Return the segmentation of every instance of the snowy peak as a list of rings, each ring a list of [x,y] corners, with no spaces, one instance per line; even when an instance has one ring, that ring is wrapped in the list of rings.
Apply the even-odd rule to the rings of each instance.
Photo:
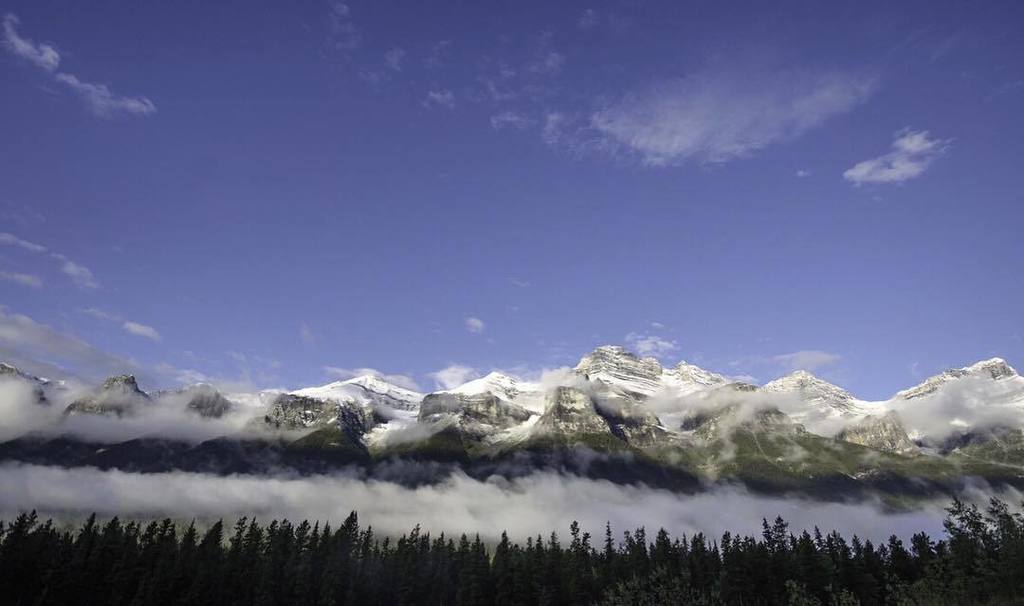
[[[376,375],[361,375],[347,380],[337,381],[320,386],[304,388],[289,392],[292,395],[344,403],[371,404],[384,405],[397,410],[416,410],[423,398],[423,394],[395,385]]]
[[[835,385],[821,379],[809,372],[802,370],[797,370],[785,376],[770,382],[763,386],[760,390],[770,393],[797,393],[803,401],[813,405],[825,405],[843,411],[849,411],[853,406],[855,400],[849,392]]]
[[[966,378],[971,378],[998,381],[1020,377],[1014,368],[1001,358],[990,358],[962,368],[950,369],[929,378],[914,387],[898,392],[893,399],[908,400],[923,397],[931,394],[948,384]]]
[[[667,382],[677,381],[685,385],[697,388],[707,388],[725,384],[729,381],[725,376],[704,369],[695,365],[682,361],[674,367],[665,371]]]
[[[607,345],[599,347],[582,358],[575,368],[576,372],[591,380],[605,383],[631,393],[642,395],[651,395],[663,388],[662,377],[664,370],[658,360],[652,357],[640,358],[620,346]]]
[[[492,372],[481,378],[473,380],[453,389],[441,391],[437,393],[448,393],[466,396],[476,396],[486,394],[491,394],[507,401],[512,401],[522,393],[535,391],[539,388],[531,383],[521,381],[514,377],[498,372]]]
[[[1016,370],[1012,367],[1002,358],[995,357],[987,360],[980,361],[964,369],[971,375],[986,376],[995,380],[1018,376]]]

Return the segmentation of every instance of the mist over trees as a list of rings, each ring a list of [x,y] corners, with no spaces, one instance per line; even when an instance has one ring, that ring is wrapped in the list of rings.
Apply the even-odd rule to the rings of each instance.
[[[596,538],[572,522],[566,535],[551,534],[513,543],[504,533],[496,544],[487,545],[477,536],[432,536],[417,527],[400,537],[384,537],[360,525],[355,511],[340,525],[275,520],[267,524],[241,517],[230,527],[219,521],[202,530],[167,519],[143,524],[113,518],[101,523],[94,515],[76,529],[65,529],[30,512],[0,524],[0,594],[8,604],[412,604],[494,605],[591,604],[785,604],[800,605],[895,604],[1019,604],[1024,590],[1024,515],[1012,512],[1005,503],[994,498],[985,510],[956,500],[947,510],[944,538],[937,540],[919,532],[906,544],[894,536],[882,545],[817,530],[795,533],[783,519],[763,520],[761,537],[724,534],[716,539],[701,534],[673,537],[661,529],[651,535],[643,527],[617,535],[609,526]]]

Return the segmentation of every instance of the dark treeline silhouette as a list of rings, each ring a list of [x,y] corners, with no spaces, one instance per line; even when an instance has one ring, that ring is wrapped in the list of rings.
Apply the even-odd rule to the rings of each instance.
[[[144,525],[112,519],[100,524],[93,515],[77,531],[63,530],[29,512],[0,527],[0,600],[5,604],[356,604],[504,605],[577,604],[1003,604],[1024,604],[1024,515],[1010,512],[1005,504],[995,499],[985,511],[957,501],[948,508],[945,539],[936,541],[920,532],[906,545],[896,536],[879,545],[853,537],[848,541],[837,533],[792,533],[782,519],[764,523],[761,537],[725,535],[714,541],[701,534],[673,538],[661,529],[652,538],[641,528],[616,538],[609,527],[597,541],[573,523],[564,539],[554,534],[515,544],[504,535],[496,545],[488,546],[477,537],[430,536],[416,528],[400,538],[377,537],[371,528],[361,528],[354,512],[339,526],[274,521],[264,525],[244,517],[228,529],[219,521],[203,532],[165,520]]]

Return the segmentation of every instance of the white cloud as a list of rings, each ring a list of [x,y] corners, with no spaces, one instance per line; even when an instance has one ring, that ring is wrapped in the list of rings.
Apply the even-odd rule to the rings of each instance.
[[[33,253],[44,254],[57,261],[61,264],[61,271],[67,275],[79,286],[85,288],[97,288],[98,284],[92,272],[87,268],[72,261],[64,255],[56,252],[52,252],[45,246],[22,239],[10,233],[0,232],[0,244],[4,244],[18,247]],[[22,276],[26,274],[16,274]]]
[[[131,321],[126,321],[122,324],[122,328],[127,332],[133,335],[143,337],[158,342],[161,340],[161,336],[157,330],[150,326]]]
[[[60,55],[53,46],[45,44],[37,44],[19,35],[16,28],[20,23],[16,16],[9,14],[4,17],[3,26],[3,43],[9,52],[28,61],[51,74],[56,81],[66,86],[85,101],[90,110],[97,116],[107,118],[123,114],[136,115],[148,115],[156,112],[156,105],[146,97],[126,97],[115,95],[106,85],[82,81],[75,75],[63,72],[56,72],[61,60]]]
[[[652,356],[659,357],[673,352],[678,350],[678,345],[674,340],[670,340],[654,335],[647,335],[631,332],[625,336],[625,341],[634,351],[643,356]]]
[[[19,19],[13,14],[6,14],[3,21],[3,44],[13,54],[49,72],[56,70],[60,62],[60,54],[53,46],[46,44],[37,44],[19,35],[16,28],[20,23]]]
[[[435,381],[438,387],[442,389],[451,389],[456,387],[481,376],[477,369],[463,365],[457,364],[452,364],[445,368],[429,374]]]
[[[776,363],[781,364],[789,370],[798,370],[813,371],[820,368],[830,366],[841,360],[842,356],[836,354],[814,350],[802,350],[800,351],[772,356],[771,360]]]
[[[706,69],[693,75],[630,94],[590,116],[590,129],[606,140],[609,149],[622,149],[639,156],[644,164],[651,166],[672,166],[691,161],[721,163],[747,156],[770,145],[793,139],[833,117],[851,110],[875,90],[875,79],[864,75],[836,71],[780,70],[751,69],[742,71],[725,67],[721,69]]]
[[[71,366],[74,371],[95,377],[117,374],[137,369],[137,365],[129,360],[108,353],[98,349],[76,337],[59,332],[24,315],[9,313],[0,307],[0,357],[16,360],[20,362],[42,360]]]
[[[157,330],[150,326],[137,322],[125,319],[117,314],[106,311],[95,307],[80,310],[84,313],[98,320],[106,322],[118,323],[124,331],[130,334],[150,339],[154,341],[160,341],[162,337]]]
[[[795,174],[797,178],[805,178],[811,175],[811,171],[803,169],[798,169]]]
[[[426,97],[423,102],[424,107],[444,107],[448,109],[454,109],[455,105],[455,95],[451,90],[443,89],[433,90],[428,92]]]
[[[4,280],[34,288],[40,288],[43,283],[40,277],[29,274],[14,272],[0,271],[0,280]]]
[[[401,72],[402,68],[401,64],[407,52],[402,48],[396,47],[387,51],[384,56],[385,63],[389,69],[397,72]]]
[[[532,125],[534,121],[524,114],[512,111],[504,111],[490,117],[490,121],[491,127],[496,130],[500,130],[508,128],[518,130],[522,130]]]
[[[385,373],[373,368],[345,368],[330,366],[325,366],[324,371],[330,376],[342,380],[346,380],[361,376],[369,375],[377,377],[400,387],[414,391],[419,391],[422,389],[415,380],[407,375],[399,374],[391,374]]]
[[[471,316],[464,319],[465,329],[472,333],[477,334],[483,333],[486,327],[485,323],[480,319],[476,317]]]
[[[21,239],[9,233],[4,232],[0,232],[0,244],[5,244],[19,247],[34,253],[45,253],[49,250],[45,246]]]
[[[531,283],[529,281],[514,277],[510,277],[509,282],[513,285],[519,288],[526,288],[531,286]]]
[[[115,95],[106,85],[81,81],[73,74],[57,73],[54,79],[64,84],[83,99],[95,116],[109,118],[124,114],[131,115],[147,115],[157,112],[154,102],[145,97],[128,97]]]
[[[88,289],[95,289],[99,286],[91,270],[59,254],[54,254],[53,257],[62,262],[61,271],[70,277],[74,283],[80,287]]]
[[[930,138],[928,131],[915,131],[905,129],[896,133],[892,146],[892,151],[881,156],[860,162],[844,172],[843,178],[858,185],[865,183],[898,183],[922,175],[934,160],[944,154],[952,140],[941,140]]]

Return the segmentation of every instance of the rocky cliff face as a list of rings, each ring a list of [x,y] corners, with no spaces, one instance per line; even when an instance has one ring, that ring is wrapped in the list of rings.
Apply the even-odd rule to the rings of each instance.
[[[739,429],[756,433],[763,432],[779,435],[801,433],[805,431],[801,425],[794,423],[788,416],[777,409],[769,407],[759,408],[752,408],[736,404],[729,404],[716,408],[695,411],[684,419],[681,427],[682,431],[692,431],[694,436],[702,440],[711,441],[727,437]]]
[[[111,415],[120,417],[134,415],[140,407],[151,403],[150,397],[137,386],[136,378],[132,375],[121,375],[106,379],[99,389],[92,394],[74,401],[65,410],[65,415],[86,414]]]
[[[354,434],[361,435],[377,424],[371,409],[343,402],[330,401],[291,394],[281,394],[276,398],[271,407],[261,420],[264,427],[283,430],[319,429],[337,427]]]
[[[919,449],[909,437],[898,416],[892,412],[878,416],[870,416],[843,430],[836,435],[837,439],[857,444],[885,452],[904,454],[916,453]]]
[[[546,396],[545,412],[541,415],[535,427],[535,431],[553,434],[565,435],[610,434],[610,428],[606,420],[598,413],[594,402],[589,395],[578,389],[570,387],[557,387]]]
[[[183,391],[188,398],[187,409],[198,414],[203,417],[212,418],[219,418],[233,409],[235,405],[210,385],[195,385]]]
[[[655,358],[640,358],[618,346],[601,346],[582,358],[575,368],[576,372],[588,380],[605,384],[624,392],[638,396],[648,396],[664,388],[662,380],[663,368]]]
[[[420,422],[433,423],[448,421],[453,422],[465,430],[477,433],[506,429],[530,419],[531,413],[522,407],[502,399],[492,393],[481,393],[473,395],[441,392],[427,395],[421,404],[418,418]]]

